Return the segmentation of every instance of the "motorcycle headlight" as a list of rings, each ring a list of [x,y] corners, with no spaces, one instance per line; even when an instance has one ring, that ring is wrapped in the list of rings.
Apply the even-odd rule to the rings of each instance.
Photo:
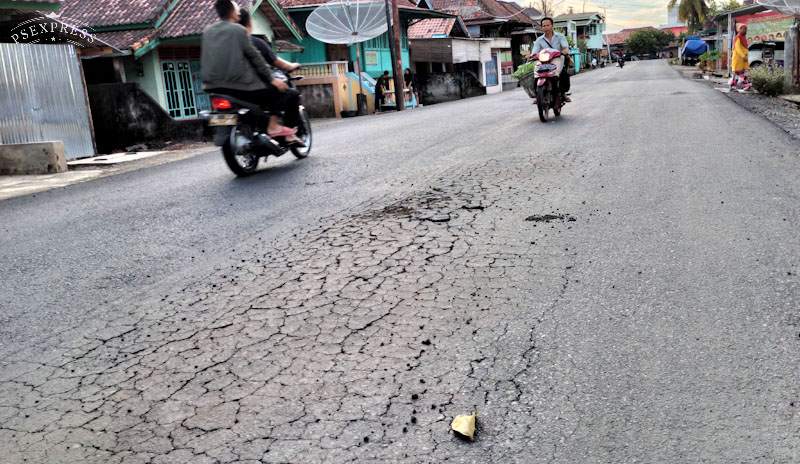
[[[539,60],[544,62],[549,61],[551,57],[550,53],[546,52],[543,52],[539,54]]]

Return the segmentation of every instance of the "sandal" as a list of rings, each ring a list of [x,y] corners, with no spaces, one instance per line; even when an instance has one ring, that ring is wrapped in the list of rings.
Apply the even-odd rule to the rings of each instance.
[[[292,136],[296,134],[297,130],[285,126],[281,126],[280,130],[274,131],[268,131],[268,135],[271,137],[287,137]]]
[[[295,135],[292,136],[285,139],[287,144],[301,148],[305,148],[306,144],[299,138]]]

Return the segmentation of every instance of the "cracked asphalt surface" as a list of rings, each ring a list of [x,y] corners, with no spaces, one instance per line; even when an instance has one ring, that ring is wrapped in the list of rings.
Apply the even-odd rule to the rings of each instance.
[[[74,463],[443,462],[488,463],[799,463],[800,405],[797,206],[799,161],[796,140],[712,90],[682,79],[662,62],[642,62],[576,77],[573,103],[559,123],[541,125],[522,91],[326,126],[309,160],[279,163],[247,181],[233,181],[216,154],[1,204],[3,278],[3,343],[0,371],[0,462]],[[478,412],[478,440],[466,443],[448,432],[453,415]],[[117,234],[94,233],[96,244],[79,246],[102,223]],[[122,276],[116,288],[101,285],[110,268]]]

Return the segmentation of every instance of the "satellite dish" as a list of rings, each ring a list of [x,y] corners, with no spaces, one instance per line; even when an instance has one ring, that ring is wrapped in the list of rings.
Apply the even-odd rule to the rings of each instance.
[[[757,3],[773,10],[776,10],[784,14],[797,17],[800,16],[800,0],[757,0]]]
[[[322,42],[332,44],[345,44],[350,45],[372,39],[381,35],[388,29],[384,2],[373,0],[334,0],[315,9],[308,18],[306,22],[306,29],[311,36]]]
[[[355,68],[359,83],[359,93],[357,99],[357,114],[363,114],[362,104],[367,105],[364,99],[360,60],[361,48],[359,43],[378,37],[388,30],[387,12],[385,2],[378,0],[334,0],[315,9],[308,18],[306,22],[306,31],[314,38],[324,43],[335,44],[357,45]]]

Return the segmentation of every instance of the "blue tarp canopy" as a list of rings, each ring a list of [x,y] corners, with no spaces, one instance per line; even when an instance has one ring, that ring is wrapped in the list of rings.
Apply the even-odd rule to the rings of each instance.
[[[708,46],[705,42],[701,40],[696,36],[688,36],[682,51],[682,55],[685,56],[692,57],[699,56],[708,51]]]

